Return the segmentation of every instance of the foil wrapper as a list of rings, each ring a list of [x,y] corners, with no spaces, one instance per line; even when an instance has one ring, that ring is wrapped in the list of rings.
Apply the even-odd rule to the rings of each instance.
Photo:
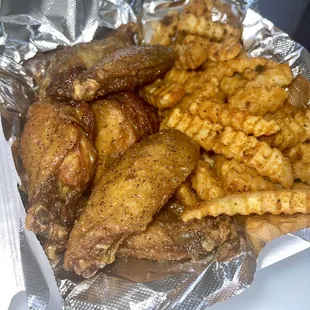
[[[255,216],[235,218],[235,226],[238,237],[227,242],[216,251],[200,261],[180,263],[170,262],[162,263],[131,258],[118,260],[90,279],[85,280],[67,273],[59,268],[52,269],[35,235],[23,228],[25,214],[23,194],[19,192],[16,185],[21,183],[22,175],[18,175],[16,170],[20,164],[17,160],[14,165],[12,156],[23,126],[27,109],[33,98],[33,83],[22,63],[40,51],[52,50],[59,45],[70,45],[91,40],[103,36],[108,29],[113,29],[124,23],[131,21],[140,21],[146,43],[151,38],[154,22],[160,19],[171,10],[182,10],[188,1],[152,0],[138,1],[110,0],[106,1],[98,0],[43,0],[39,2],[34,0],[1,0],[0,5],[0,111],[1,115],[0,132],[0,168],[1,184],[0,233],[1,267],[6,271],[5,278],[10,280],[0,282],[0,291],[7,297],[1,301],[4,306],[8,305],[13,295],[25,289],[30,309],[140,309],[203,309],[215,303],[240,293],[252,283],[256,269],[265,267],[310,246],[310,228],[310,216],[298,215],[289,217],[271,216]],[[292,68],[294,75],[301,74],[310,80],[310,57],[308,52],[301,46],[267,20],[261,17],[256,11],[258,0],[225,0],[230,6],[229,14],[214,8],[211,19],[243,25],[243,42],[250,56],[263,56],[281,62],[288,62]],[[269,241],[296,230],[295,236],[287,235],[281,246],[259,257],[260,251]]]

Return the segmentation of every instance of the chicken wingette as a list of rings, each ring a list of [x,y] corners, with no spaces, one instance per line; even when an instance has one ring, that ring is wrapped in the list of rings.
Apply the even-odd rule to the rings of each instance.
[[[164,208],[155,216],[154,220],[150,223],[145,231],[134,234],[123,242],[117,252],[117,256],[122,257],[132,256],[141,259],[147,259],[164,261],[188,259],[196,259],[200,256],[209,253],[222,244],[229,238],[232,224],[229,217],[221,216],[216,218],[208,217],[201,220],[194,220],[187,223],[183,222],[178,216],[182,210],[182,205],[176,200],[172,198]]]
[[[78,274],[88,278],[95,274],[97,270],[114,261],[116,252],[120,244],[125,238],[134,233],[143,231],[152,220],[154,214],[164,206],[175,190],[188,176],[194,168],[198,160],[199,154],[198,146],[187,136],[177,131],[168,130],[162,131],[131,147],[111,169],[107,172],[94,189],[87,204],[75,224],[70,236],[65,256],[64,266],[68,270],[73,270]]]
[[[146,104],[136,95],[132,92],[121,92],[109,95],[102,99],[97,100],[91,104],[96,120],[97,134],[95,140],[95,145],[98,155],[98,160],[92,184],[93,186],[98,183],[108,167],[126,151],[130,147],[135,143],[158,131],[158,119],[155,110],[150,106]]]
[[[27,212],[26,227],[36,233],[41,241],[48,257],[52,261],[57,260],[57,254],[64,250],[70,232],[75,219],[76,204],[92,177],[95,166],[96,152],[93,143],[95,120],[92,112],[87,103],[71,105],[38,102],[30,106],[25,127],[21,139],[21,157],[28,179],[29,208]]]

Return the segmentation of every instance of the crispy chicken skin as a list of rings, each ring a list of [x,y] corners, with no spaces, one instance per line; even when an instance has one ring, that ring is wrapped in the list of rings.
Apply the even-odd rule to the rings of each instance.
[[[196,144],[184,134],[173,130],[166,130],[158,133],[136,144],[125,153],[120,159],[105,175],[94,189],[88,202],[80,217],[76,222],[70,236],[66,252],[64,265],[67,270],[73,270],[78,274],[88,278],[95,274],[99,268],[103,268],[107,264],[112,263],[115,259],[115,253],[120,243],[127,237],[133,233],[143,231],[152,220],[153,215],[164,206],[175,190],[187,177],[193,170],[198,160],[199,150]]]
[[[51,103],[37,102],[30,106],[25,127],[21,139],[21,157],[28,179],[29,208],[27,212],[26,223],[26,228],[36,233],[42,242],[44,248],[49,259],[53,261],[57,258],[57,254],[63,251],[75,218],[75,210],[77,201],[91,179],[95,167],[96,153],[93,145],[94,125],[95,120],[92,112],[87,103],[81,103],[74,106]]]
[[[158,131],[159,124],[157,115],[154,108],[146,104],[136,95],[132,92],[128,91],[112,94],[107,96],[103,99],[97,100],[91,105],[93,111],[96,119],[97,135],[95,141],[95,145],[98,155],[98,159],[94,177],[92,183],[96,185],[108,167],[130,147],[135,143]]]
[[[187,223],[183,222],[179,217],[179,213],[182,212],[183,207],[178,201],[171,199],[165,207],[155,216],[154,220],[150,223],[145,231],[134,234],[123,242],[117,252],[117,256],[122,257],[132,256],[141,259],[161,260],[162,261],[172,260],[193,259],[197,258],[201,255],[206,254],[222,244],[229,238],[231,229],[231,221],[228,217],[224,216],[216,218],[205,218],[201,220],[194,220]]]
[[[172,67],[175,59],[175,52],[170,48],[159,45],[151,46],[128,46],[122,49],[119,49],[107,55],[86,71],[82,73],[74,79],[72,92],[69,96],[78,101],[84,100],[88,101],[108,93],[131,89],[149,83],[162,76]]]
[[[94,65],[101,59],[114,52],[127,46],[135,44],[133,39],[136,28],[132,23],[127,25],[123,25],[105,39],[97,40],[87,43],[78,44],[69,48],[65,48],[56,52],[48,64],[44,64],[46,68],[45,77],[40,91],[43,96],[47,95],[55,97],[59,99],[70,98],[72,95],[72,89],[74,80],[81,74],[86,71]]]

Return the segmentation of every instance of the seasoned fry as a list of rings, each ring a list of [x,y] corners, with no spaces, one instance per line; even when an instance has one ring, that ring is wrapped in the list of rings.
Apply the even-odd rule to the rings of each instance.
[[[221,197],[225,195],[224,191],[219,181],[216,176],[215,172],[210,165],[210,164],[202,160],[199,160],[196,168],[190,178],[192,186],[198,198],[203,201],[211,200],[217,198]]]
[[[291,159],[295,179],[299,179],[303,182],[305,182],[310,185],[310,144],[304,143],[299,143],[298,145],[293,148],[288,152],[288,157]]]
[[[232,37],[241,38],[241,30],[230,25],[212,21],[204,17],[196,17],[195,15],[188,13],[190,14],[184,14],[180,16],[180,19],[177,27],[178,31],[184,32],[190,34],[203,36],[216,41],[221,41],[226,38]]]
[[[257,75],[254,79],[248,82],[243,88],[239,88],[232,97],[230,97],[228,101],[230,105],[244,111],[249,111],[256,115],[263,115],[269,112],[273,112],[282,106],[287,97],[287,93],[283,87],[289,85],[293,78],[291,70],[289,66],[285,64],[285,65],[278,64],[276,67],[264,69],[263,73]]]
[[[243,192],[253,191],[269,190],[276,189],[277,185],[265,179],[265,178],[258,174],[256,170],[247,166],[243,163],[239,163],[234,159],[227,159],[222,156],[216,156],[216,169],[223,185],[223,189],[227,195]]]
[[[238,89],[244,87],[245,85],[248,81],[240,75],[238,74],[236,74],[232,76],[226,76],[221,80],[220,87],[223,92],[228,96],[226,97],[231,97]]]
[[[178,59],[175,64],[176,68],[181,69],[195,69],[199,67],[208,57],[209,47],[210,44],[208,39],[202,37],[191,35],[187,35],[181,44],[176,44],[175,49],[178,55]],[[215,54],[215,51],[212,52]]]
[[[163,80],[159,79],[153,83],[144,87],[139,93],[142,98],[150,104],[159,109],[159,110],[163,110],[175,106],[185,95],[185,91],[184,87],[176,83],[165,83]]]
[[[271,136],[264,139],[264,141],[268,142],[272,147],[276,147],[282,151],[294,147],[296,144],[301,143],[309,139],[310,139],[310,110],[305,113],[300,111],[295,114],[296,115],[285,117],[287,118],[275,120],[281,129],[278,132]]]
[[[230,126],[236,130],[240,130],[249,135],[253,135],[257,137],[262,136],[268,136],[273,134],[280,130],[280,126],[273,120],[266,120],[260,116],[255,116],[245,111],[230,107],[223,103],[216,103],[211,100],[206,99],[203,95],[192,101],[189,110],[193,115],[198,115],[202,119],[208,119],[215,123],[219,122],[223,126]]]
[[[190,209],[185,209],[181,216],[183,221],[187,222],[193,219],[201,219],[206,216],[217,216],[224,214],[231,216],[238,214],[247,215],[254,213],[259,214],[271,213],[275,215],[280,214],[286,214],[291,215],[297,213],[301,213],[306,214],[310,212],[310,191],[306,189],[296,189],[294,190],[264,191],[259,192],[238,194],[225,197],[206,202],[203,202]]]
[[[167,14],[160,22],[158,22],[156,30],[154,34],[150,43],[151,44],[153,45],[158,44],[166,46],[169,46],[172,42],[171,43],[172,38],[176,35],[177,24],[179,19],[179,15],[177,12],[173,11]]]
[[[210,60],[216,62],[222,62],[234,59],[240,54],[242,50],[242,46],[237,38],[233,37],[231,37],[226,39],[219,43],[216,42],[212,42],[209,47],[208,54],[209,61]]]
[[[197,199],[195,193],[194,193],[192,188],[188,181],[183,182],[178,188],[175,193],[175,195],[179,202],[186,207],[192,207],[196,205],[197,203]]]
[[[241,131],[236,131],[229,127],[222,128],[220,124],[214,124],[206,120],[202,120],[199,116],[184,112],[177,108],[175,108],[165,121],[165,126],[179,130],[185,133],[206,150],[211,150],[218,154],[222,154],[228,158],[234,158],[238,161],[244,163],[248,166],[257,170],[258,173],[269,178],[276,183],[280,183],[283,187],[288,188],[293,184],[293,178],[292,167],[290,162],[278,149],[272,148],[266,143],[258,141],[254,136],[247,136]]]

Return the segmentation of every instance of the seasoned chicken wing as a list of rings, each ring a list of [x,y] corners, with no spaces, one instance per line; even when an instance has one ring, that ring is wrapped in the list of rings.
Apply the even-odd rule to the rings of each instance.
[[[40,92],[42,96],[49,95],[60,99],[72,97],[72,91],[73,83],[78,76],[92,67],[101,59],[114,52],[127,46],[135,44],[133,38],[136,29],[132,23],[128,25],[123,25],[116,30],[112,35],[102,40],[97,40],[87,43],[78,44],[69,48],[65,48],[55,53],[46,69],[45,76]]]
[[[105,175],[94,189],[88,202],[80,217],[75,224],[71,233],[65,257],[64,265],[67,270],[72,270],[85,277],[90,277],[100,268],[114,261],[116,251],[123,239],[134,233],[143,231],[152,220],[153,215],[163,207],[178,186],[184,181],[194,168],[197,162],[199,154],[198,146],[187,136],[176,130],[162,131],[135,145],[126,152],[121,158]]]
[[[201,255],[206,254],[222,244],[229,238],[232,224],[230,218],[223,216],[216,218],[205,218],[201,220],[195,220],[185,223],[179,218],[179,214],[182,210],[182,205],[175,200],[170,200],[163,210],[158,213],[145,231],[135,234],[131,236],[123,242],[117,252],[117,256],[123,257],[132,256],[141,259],[161,260],[162,261],[172,260],[193,259],[197,258]]]
[[[40,238],[49,260],[55,260],[59,252],[63,251],[75,218],[76,203],[92,177],[95,166],[96,152],[93,145],[94,125],[95,120],[92,111],[86,103],[81,103],[74,106],[51,103],[43,103],[39,102],[30,106],[26,124],[21,137],[21,158],[29,180],[28,190],[29,200],[29,206],[26,219],[26,228],[36,233]]]
[[[107,55],[86,71],[81,73],[73,82],[73,87],[69,96],[78,101],[85,100],[89,101],[99,96],[102,96],[108,93],[131,89],[151,82],[165,74],[172,66],[176,55],[172,49],[159,45],[152,46],[131,46],[119,49]]]
[[[143,103],[143,101],[132,92],[121,92],[109,95],[103,99],[95,101],[91,106],[96,119],[97,135],[95,141],[95,145],[98,155],[98,159],[94,177],[92,182],[94,186],[98,183],[108,167],[130,147],[135,143],[151,134],[155,133],[158,129],[158,119],[154,108]]]

